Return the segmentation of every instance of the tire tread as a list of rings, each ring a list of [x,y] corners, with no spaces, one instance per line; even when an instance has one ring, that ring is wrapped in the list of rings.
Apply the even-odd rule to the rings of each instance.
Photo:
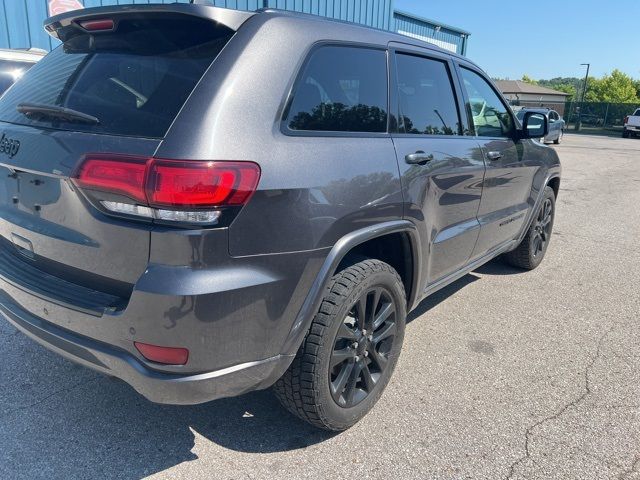
[[[273,390],[277,398],[286,409],[297,417],[317,427],[330,430],[342,430],[347,427],[335,423],[324,415],[322,404],[318,401],[320,394],[318,390],[319,372],[317,367],[319,363],[318,356],[325,342],[332,342],[327,333],[335,320],[334,315],[341,305],[353,290],[360,283],[369,275],[385,271],[395,276],[397,283],[401,286],[402,300],[406,303],[406,296],[402,280],[396,271],[389,265],[379,260],[369,259],[359,262],[335,274],[330,281],[329,286],[318,311],[313,320],[306,338],[297,353],[290,367],[280,379],[273,385]],[[378,395],[382,394],[380,389]]]

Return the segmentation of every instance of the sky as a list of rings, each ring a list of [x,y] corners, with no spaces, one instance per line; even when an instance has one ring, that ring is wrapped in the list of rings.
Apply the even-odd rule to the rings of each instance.
[[[444,23],[471,32],[466,56],[478,64],[492,77],[520,79],[524,73],[535,79],[547,79],[555,77],[583,77],[587,68],[580,63],[591,63],[590,75],[599,77],[617,68],[636,79],[640,78],[640,0],[535,0],[526,2],[521,0],[395,0],[395,8]]]

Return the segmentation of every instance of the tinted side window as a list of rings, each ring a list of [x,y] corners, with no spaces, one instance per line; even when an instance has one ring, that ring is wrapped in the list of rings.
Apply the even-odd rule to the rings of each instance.
[[[386,55],[384,51],[355,47],[325,46],[317,49],[313,52],[298,81],[288,113],[286,123],[291,130],[298,130],[357,132],[385,132],[387,127],[387,82]]]
[[[511,137],[513,130],[513,120],[507,108],[487,81],[479,75],[465,68],[461,68],[463,83],[469,99],[469,108],[473,119],[476,135],[483,137]]]
[[[447,65],[443,62],[405,54],[398,54],[396,58],[398,85],[398,95],[400,111],[400,131],[411,134],[460,135],[460,125],[456,102]]]

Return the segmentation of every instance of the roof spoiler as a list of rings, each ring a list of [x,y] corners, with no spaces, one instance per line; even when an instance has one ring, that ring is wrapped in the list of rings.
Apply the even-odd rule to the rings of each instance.
[[[153,13],[172,13],[192,16],[210,20],[224,26],[236,32],[244,22],[253,16],[256,12],[248,12],[215,7],[207,0],[194,0],[189,4],[142,4],[120,5],[80,9],[47,18],[44,22],[44,27],[49,35],[64,42],[73,33],[80,29],[79,20],[95,20],[107,17],[123,17]]]

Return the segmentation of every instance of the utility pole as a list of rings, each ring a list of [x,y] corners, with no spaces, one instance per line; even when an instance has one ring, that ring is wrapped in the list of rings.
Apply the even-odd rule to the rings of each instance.
[[[582,63],[581,66],[587,66],[586,74],[585,76],[583,89],[582,93],[577,122],[575,128],[576,131],[580,131],[581,127],[581,120],[582,114],[588,82],[588,78],[590,67],[590,63]]]

